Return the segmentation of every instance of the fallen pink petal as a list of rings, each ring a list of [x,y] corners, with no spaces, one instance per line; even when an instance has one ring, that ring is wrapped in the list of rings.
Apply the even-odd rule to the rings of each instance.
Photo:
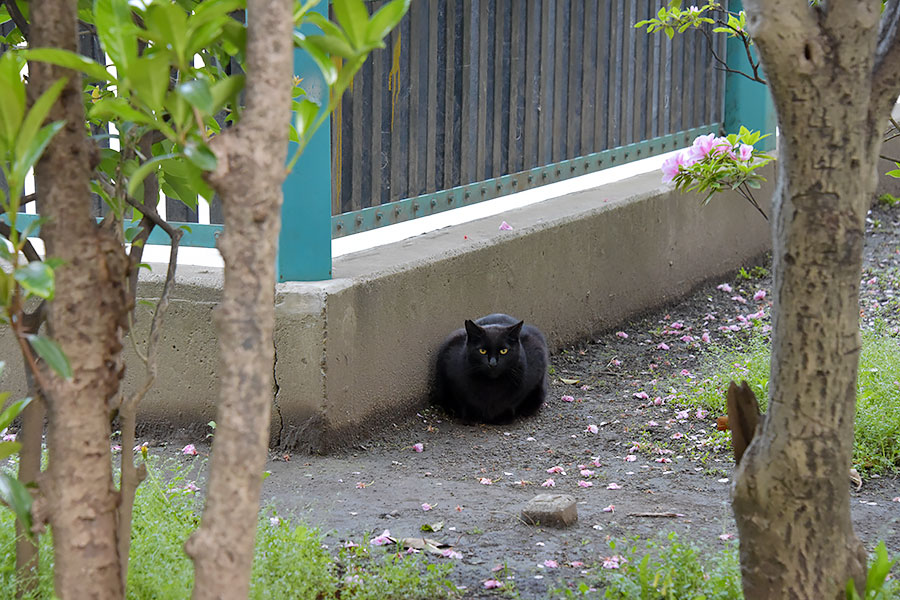
[[[575,398],[572,396],[568,395],[564,395],[561,397],[561,401],[566,402],[574,402]]]
[[[555,483],[554,479],[550,478],[549,477],[546,481],[541,484],[541,487],[555,487]]]
[[[734,290],[732,288],[729,284],[725,283],[717,286],[717,289],[726,293],[730,293]]]
[[[556,560],[548,559],[543,562],[543,566],[549,568],[558,568],[559,566],[557,561]]]
[[[199,454],[199,452],[198,452],[193,444],[188,444],[182,449],[182,453],[186,455],[195,456]]]
[[[508,231],[513,229],[506,221],[502,221],[499,227],[499,230],[504,231]]]
[[[607,489],[610,490],[617,490],[622,489],[622,486],[614,482],[608,484]]]
[[[615,505],[611,504],[601,510],[604,512],[613,513],[615,509]]]
[[[381,535],[375,537],[370,540],[370,545],[379,546],[386,545],[392,543],[393,541],[390,536],[390,531],[386,529]]]
[[[494,589],[503,587],[503,582],[493,579],[489,579],[483,582],[484,588],[489,589]]]
[[[667,344],[663,342],[664,343],[660,343],[657,345],[657,349],[662,350],[669,350],[670,348]]]
[[[412,448],[415,452],[419,453],[423,452],[424,448],[424,447],[423,443],[417,443],[412,446]]]
[[[642,391],[633,394],[634,397],[640,399],[649,399],[649,395],[646,392]]]
[[[462,553],[448,548],[442,552],[442,556],[446,558],[456,559],[460,559],[463,557]]]
[[[578,486],[584,488],[593,487],[593,483],[588,481],[583,480],[579,480],[578,482]]]
[[[422,503],[421,508],[422,510],[427,512],[428,511],[432,510],[433,506],[431,504],[427,503]]]
[[[593,424],[589,424],[586,429],[589,433],[596,434],[600,431],[597,425]]]
[[[634,462],[637,460],[637,456],[633,454],[629,454],[624,457],[625,462]]]
[[[587,469],[584,469],[580,470],[580,475],[584,477],[590,477],[594,475],[595,471]]]
[[[764,300],[766,297],[766,291],[764,290],[759,290],[753,295],[753,300],[758,301]]]
[[[555,473],[565,474],[564,468],[561,466],[557,465],[547,469],[546,472],[548,473],[557,474]]]
[[[616,332],[616,336],[623,339],[627,339],[629,336],[628,334],[623,331]]]
[[[479,482],[483,485],[492,485],[493,483],[492,479],[483,477],[479,478]]]
[[[605,569],[618,569],[621,563],[625,562],[625,560],[622,556],[615,556],[604,558],[602,566]]]
[[[736,536],[734,535],[735,534],[725,533],[718,536],[720,540],[726,541],[734,538]]]

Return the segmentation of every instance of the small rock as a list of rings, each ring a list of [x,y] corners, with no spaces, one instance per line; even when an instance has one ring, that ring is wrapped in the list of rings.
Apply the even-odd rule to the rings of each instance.
[[[521,514],[522,518],[527,524],[557,527],[567,527],[577,522],[577,510],[575,501],[572,496],[563,494],[538,494],[523,507]]]

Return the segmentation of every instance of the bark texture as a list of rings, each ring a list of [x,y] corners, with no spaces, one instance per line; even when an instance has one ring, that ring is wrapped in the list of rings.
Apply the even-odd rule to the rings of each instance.
[[[123,249],[113,235],[99,229],[90,213],[90,176],[97,158],[85,135],[80,74],[48,65],[31,64],[29,91],[33,99],[61,75],[70,78],[49,118],[67,123],[53,140],[36,168],[36,190],[49,221],[41,230],[49,254],[64,259],[65,265],[56,271],[56,294],[48,315],[56,340],[69,358],[75,377],[66,382],[48,372],[49,385],[46,394],[49,423],[48,434],[49,464],[40,484],[54,536],[56,594],[61,598],[121,598],[123,594],[116,543],[116,494],[113,485],[109,447],[111,399],[115,396],[121,375],[119,357],[126,305],[125,288],[128,264]],[[31,3],[31,47],[57,46],[76,52],[76,4],[67,0],[36,0]]]
[[[858,586],[865,583],[866,554],[852,527],[847,474],[851,464],[858,360],[860,346],[858,295],[864,240],[864,220],[876,184],[876,161],[881,144],[881,134],[897,91],[879,76],[878,29],[881,1],[827,2],[827,9],[809,6],[807,0],[745,0],[749,29],[760,51],[777,110],[781,135],[778,150],[778,184],[774,200],[774,281],[773,340],[768,412],[736,471],[732,503],[740,533],[743,586],[747,599],[841,598],[851,576]]]
[[[195,565],[194,599],[244,599],[248,594],[262,475],[268,448],[268,436],[273,392],[275,264],[290,116],[293,45],[292,1],[288,0],[249,0],[248,5],[247,74],[246,109],[239,124],[212,141],[219,165],[209,180],[223,200],[224,230],[218,244],[226,266],[223,300],[216,313],[223,376],[212,452],[208,495],[200,526],[185,546]]]

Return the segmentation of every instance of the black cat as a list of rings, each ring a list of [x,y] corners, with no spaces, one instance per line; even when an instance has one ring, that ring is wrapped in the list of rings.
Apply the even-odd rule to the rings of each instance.
[[[473,321],[465,320],[465,327],[454,331],[443,343],[438,353],[436,371],[435,401],[451,413],[465,420],[492,423],[507,423],[517,416],[534,414],[539,408],[545,398],[547,383],[548,350],[544,336],[537,328],[505,314],[492,314]]]

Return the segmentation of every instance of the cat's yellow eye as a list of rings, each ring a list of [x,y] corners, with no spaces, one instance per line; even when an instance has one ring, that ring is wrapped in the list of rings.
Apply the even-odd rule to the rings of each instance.
[[[507,354],[508,350],[507,348],[503,348],[499,351],[501,355],[503,355]]]
[[[479,353],[483,355],[487,354],[487,350],[483,348],[481,348],[480,350],[479,348]]]

